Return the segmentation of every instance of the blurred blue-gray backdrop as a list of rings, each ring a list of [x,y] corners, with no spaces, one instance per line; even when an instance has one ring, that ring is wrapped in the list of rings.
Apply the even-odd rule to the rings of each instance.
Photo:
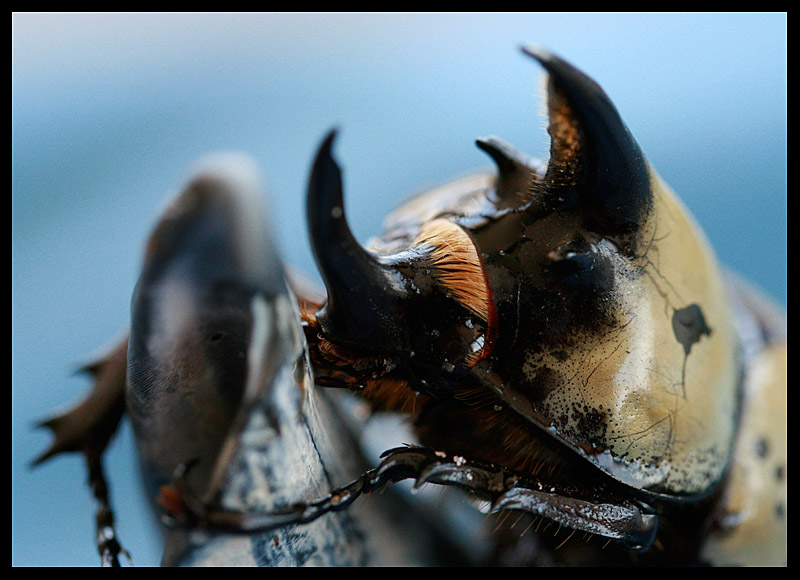
[[[608,92],[654,166],[682,197],[706,229],[722,260],[766,288],[780,303],[786,304],[787,17],[781,14],[13,14],[12,23],[12,565],[97,565],[93,542],[93,514],[82,463],[75,457],[60,458],[32,472],[26,464],[50,441],[47,433],[30,429],[34,421],[82,394],[88,383],[70,371],[124,328],[144,241],[166,199],[181,187],[194,160],[210,152],[233,149],[251,154],[263,172],[271,196],[272,220],[287,260],[307,272],[314,272],[303,219],[304,190],[311,157],[321,137],[333,124],[342,128],[336,154],[345,169],[347,209],[356,235],[363,240],[378,232],[381,216],[410,193],[491,163],[473,144],[474,137],[496,134],[536,156],[547,156],[547,141],[540,103],[540,68],[517,49],[530,41],[559,53],[596,79]],[[159,563],[159,547],[138,483],[128,425],[113,443],[107,462],[121,539],[139,566]]]

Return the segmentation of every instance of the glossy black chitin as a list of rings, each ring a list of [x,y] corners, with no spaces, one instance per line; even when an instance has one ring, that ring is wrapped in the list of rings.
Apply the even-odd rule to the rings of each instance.
[[[325,137],[312,164],[306,209],[311,245],[326,290],[320,298],[287,274],[271,243],[252,170],[228,165],[199,175],[166,211],[148,243],[143,271],[134,295],[130,335],[92,368],[96,387],[80,406],[47,422],[56,439],[40,461],[69,450],[85,452],[98,505],[99,549],[105,563],[116,564],[119,553],[100,459],[123,413],[131,417],[149,490],[170,522],[164,564],[355,565],[474,563],[483,565],[712,564],[785,563],[785,425],[764,418],[786,416],[786,321],[751,289],[724,274],[698,225],[647,160],[607,95],[594,81],[560,58],[536,47],[525,49],[546,71],[551,158],[543,165],[495,136],[476,140],[498,170],[461,179],[417,197],[389,214],[385,233],[366,248],[357,243],[346,221],[342,171],[334,158],[335,130]],[[471,540],[447,524],[454,516],[411,501],[398,510],[376,499],[358,504],[357,497],[403,479],[460,488],[486,504]],[[371,425],[400,414],[410,426],[371,468],[362,464]],[[352,411],[354,400],[367,404],[373,416],[367,423]]]

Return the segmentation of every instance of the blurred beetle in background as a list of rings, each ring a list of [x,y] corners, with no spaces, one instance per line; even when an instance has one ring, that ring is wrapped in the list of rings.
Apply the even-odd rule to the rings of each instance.
[[[147,487],[167,523],[164,565],[448,565],[672,565],[786,564],[786,322],[783,314],[756,290],[720,267],[702,232],[676,196],[653,170],[604,91],[563,59],[538,48],[524,48],[548,73],[549,162],[541,164],[494,136],[476,142],[496,163],[498,172],[473,175],[416,197],[387,216],[385,234],[365,248],[355,240],[346,222],[341,171],[332,154],[337,132],[330,132],[315,155],[308,188],[307,215],[312,247],[326,290],[320,293],[284,267],[272,244],[256,172],[247,160],[226,158],[196,177],[165,212],[148,242],[142,273],[134,294],[130,333],[107,357],[88,368],[96,381],[90,395],[73,410],[45,422],[56,438],[37,463],[66,451],[84,452],[98,506],[98,546],[104,563],[117,564],[122,548],[117,540],[102,465],[102,453],[125,412],[133,423]],[[430,503],[424,494],[398,493],[356,502],[358,497],[404,479],[456,489]],[[375,467],[374,449],[385,443]]]

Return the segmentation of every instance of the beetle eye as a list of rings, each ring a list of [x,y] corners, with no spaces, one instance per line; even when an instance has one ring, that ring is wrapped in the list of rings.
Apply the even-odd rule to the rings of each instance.
[[[614,246],[601,243],[597,245],[587,243],[582,240],[578,242],[572,242],[555,250],[548,255],[550,262],[550,269],[558,278],[566,288],[579,292],[588,292],[593,295],[597,293],[606,293],[612,290],[614,282],[614,263],[613,258]]]

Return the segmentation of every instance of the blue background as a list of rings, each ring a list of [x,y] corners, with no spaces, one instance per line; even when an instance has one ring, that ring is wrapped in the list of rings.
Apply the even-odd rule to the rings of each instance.
[[[304,191],[310,159],[323,134],[335,124],[342,128],[336,154],[345,170],[347,210],[356,236],[363,240],[379,232],[380,218],[410,193],[491,164],[473,144],[475,137],[496,134],[534,155],[546,157],[548,144],[540,100],[541,68],[517,49],[531,41],[558,53],[597,80],[609,94],[654,166],[682,197],[708,233],[721,258],[786,304],[787,118],[786,14],[343,14],[135,14],[13,14],[12,29],[12,565],[97,565],[93,540],[93,512],[82,463],[75,456],[60,458],[32,472],[27,463],[50,441],[47,432],[31,429],[33,422],[84,393],[88,382],[71,371],[124,329],[144,242],[165,201],[181,187],[194,160],[213,151],[234,150],[251,154],[263,172],[271,196],[272,220],[286,260],[307,272],[314,273],[303,217]],[[138,565],[158,564],[161,553],[138,482],[127,423],[107,456],[120,537]]]

